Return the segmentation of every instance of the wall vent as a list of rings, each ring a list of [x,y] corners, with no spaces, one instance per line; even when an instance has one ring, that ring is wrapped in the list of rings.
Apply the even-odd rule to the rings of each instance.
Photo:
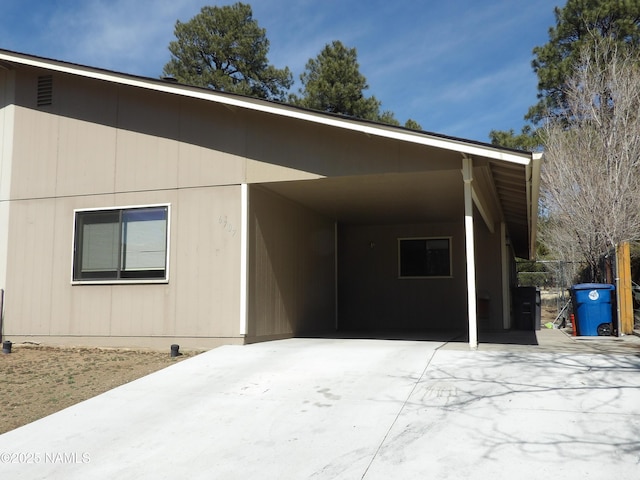
[[[37,106],[39,107],[52,105],[53,95],[53,79],[52,75],[47,75],[38,77],[37,92]]]

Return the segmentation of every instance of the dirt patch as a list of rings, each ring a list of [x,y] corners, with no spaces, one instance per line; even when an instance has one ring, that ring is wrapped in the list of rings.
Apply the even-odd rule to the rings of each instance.
[[[567,292],[558,289],[548,290],[544,289],[540,291],[541,297],[541,324],[544,325],[549,322],[557,321],[558,326],[562,323],[562,319],[565,318],[568,320],[568,312],[563,311],[563,308],[569,300]],[[562,311],[562,317],[558,319],[558,315]]]
[[[84,348],[71,348],[25,345],[13,345],[11,354],[0,354],[0,434],[4,433],[121,385],[195,355],[200,352],[188,352],[173,358],[168,352],[137,350]]]

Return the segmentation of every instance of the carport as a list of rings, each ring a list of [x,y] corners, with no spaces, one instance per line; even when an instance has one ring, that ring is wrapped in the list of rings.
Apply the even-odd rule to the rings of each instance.
[[[446,332],[460,338],[468,338],[470,348],[477,348],[477,329],[495,331],[511,328],[510,288],[514,285],[514,256],[529,257],[534,244],[540,155],[503,149],[488,145],[419,132],[412,132],[376,125],[344,121],[345,137],[334,146],[337,158],[345,155],[336,151],[347,147],[349,154],[340,166],[331,163],[332,155],[330,146],[323,159],[329,166],[316,178],[252,184],[248,189],[249,216],[261,225],[249,231],[249,264],[278,264],[275,244],[291,241],[279,236],[307,215],[322,220],[312,235],[302,235],[298,241],[319,247],[326,256],[315,264],[317,274],[299,275],[299,271],[284,273],[287,268],[272,268],[270,279],[249,269],[248,291],[249,305],[248,337],[285,338],[288,332],[273,328],[257,332],[265,321],[278,324],[272,317],[281,314],[299,316],[288,324],[293,335],[345,332],[408,334]],[[449,274],[405,278],[400,270],[402,242],[406,239],[447,240],[451,262]],[[301,264],[313,263],[291,243],[284,251],[295,257],[291,262]],[[300,311],[299,304],[305,302],[325,288],[323,301]],[[263,308],[274,296],[283,298],[280,307]],[[300,211],[289,216],[282,214],[281,204]],[[304,158],[305,153],[289,150],[289,156]],[[272,244],[261,251],[253,243]],[[374,142],[383,153],[379,154],[368,142]],[[264,284],[278,285],[265,293]],[[315,315],[321,320],[307,320]]]
[[[0,277],[7,293],[5,332],[14,338],[94,344],[156,346],[179,340],[181,344],[207,348],[227,343],[247,343],[334,331],[454,332],[476,349],[478,330],[502,331],[511,327],[510,287],[514,285],[514,256],[530,257],[535,240],[540,155],[502,148],[483,143],[302,109],[294,106],[156,79],[150,79],[1,50],[0,103],[5,115],[0,128],[9,139],[1,161],[7,178],[0,248],[7,260]],[[94,259],[101,270],[104,258],[113,259],[108,278],[70,278],[69,266],[83,264],[78,236],[72,234],[79,211],[97,220],[103,211],[126,212],[160,205],[167,212],[162,235],[143,237],[139,251],[156,251],[153,269],[140,263],[135,278],[123,273],[122,258],[108,257],[100,247]],[[96,233],[96,244],[121,249],[122,240]],[[38,100],[54,81],[56,102],[39,104]],[[34,128],[48,135],[34,136]]]

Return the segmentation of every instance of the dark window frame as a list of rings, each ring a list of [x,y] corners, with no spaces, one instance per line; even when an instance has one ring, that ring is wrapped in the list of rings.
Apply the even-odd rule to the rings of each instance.
[[[72,273],[72,284],[109,283],[167,283],[169,278],[169,252],[170,204],[149,205],[87,209],[78,209],[74,211],[74,223]],[[145,235],[149,236],[150,243],[145,243]],[[141,248],[149,244],[152,248]]]

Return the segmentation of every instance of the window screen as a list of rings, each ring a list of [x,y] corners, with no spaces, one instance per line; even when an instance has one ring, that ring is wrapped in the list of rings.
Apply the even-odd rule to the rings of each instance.
[[[167,226],[168,206],[119,209],[76,212],[75,225],[75,246],[73,277],[75,281],[93,280],[148,279],[166,279],[167,245]]]

